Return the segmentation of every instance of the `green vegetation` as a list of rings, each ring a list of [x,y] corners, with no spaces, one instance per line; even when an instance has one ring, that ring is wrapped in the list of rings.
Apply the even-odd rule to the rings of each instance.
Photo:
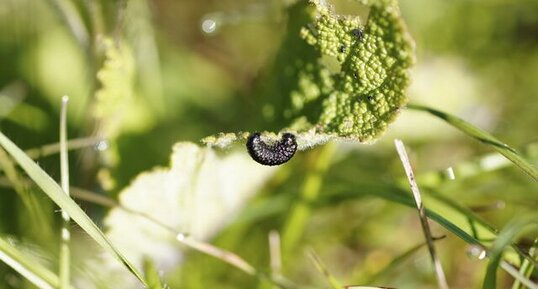
[[[242,1],[233,2],[118,0],[111,1],[31,0],[1,0],[0,4],[0,289],[39,288],[190,288],[387,288],[538,288],[538,215],[538,146],[536,142],[538,74],[538,4],[534,1],[350,0]],[[259,131],[264,142],[276,142],[285,131],[296,135],[298,150],[290,161],[278,167],[262,166],[250,158],[244,145],[250,133]]]
[[[408,101],[404,93],[409,81],[408,70],[414,60],[413,43],[399,15],[397,1],[377,1],[363,7],[370,9],[367,22],[363,25],[359,17],[337,15],[328,7],[310,2],[299,1],[295,6],[290,8],[288,30],[275,64],[265,97],[264,111],[277,119],[293,119],[291,127],[299,131],[303,131],[313,128],[316,133],[328,134],[363,141],[372,140],[386,130],[389,123],[393,121],[399,110]]]

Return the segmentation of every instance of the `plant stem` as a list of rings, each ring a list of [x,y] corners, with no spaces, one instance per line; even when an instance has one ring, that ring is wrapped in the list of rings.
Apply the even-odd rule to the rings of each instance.
[[[425,209],[417,183],[416,183],[413,171],[403,143],[401,140],[396,139],[394,142],[408,179],[419,214],[420,219],[423,232],[424,233],[436,275],[439,288],[444,289],[449,289],[445,274],[443,270],[435,249],[431,232],[427,219]]]
[[[60,254],[59,267],[60,289],[70,288],[70,256],[71,255],[69,246],[70,240],[70,218],[66,211],[62,209],[62,216],[63,222],[61,232],[61,241]],[[69,98],[65,95],[62,99],[60,122],[60,158],[61,180],[61,186],[66,195],[69,196],[69,168],[68,159],[67,136],[67,106]]]

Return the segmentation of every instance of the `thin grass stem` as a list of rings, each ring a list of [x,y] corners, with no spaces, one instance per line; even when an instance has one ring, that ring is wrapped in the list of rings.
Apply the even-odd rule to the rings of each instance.
[[[500,267],[513,277],[519,282],[524,285],[529,289],[538,289],[538,284],[535,283],[528,279],[525,275],[520,272],[506,261],[501,261],[500,263]]]
[[[62,210],[62,217],[63,221],[61,231],[61,241],[59,263],[59,267],[60,289],[67,289],[70,285],[70,264],[71,254],[69,245],[70,241],[70,218],[68,214],[65,210]],[[67,196],[70,196],[69,187],[69,166],[67,144],[67,108],[69,99],[68,96],[63,96],[62,101],[60,120],[60,159],[61,181],[61,187]]]
[[[79,12],[77,8],[73,2],[66,0],[48,0],[48,1],[56,11],[70,31],[73,36],[77,41],[84,49],[88,50],[90,39],[89,33]]]
[[[367,284],[371,284],[374,283],[384,275],[385,275],[392,270],[398,267],[412,256],[423,247],[427,245],[427,243],[423,242],[412,247],[393,259],[390,263],[373,275],[368,278]],[[445,235],[438,238],[434,238],[434,242],[445,238]]]
[[[394,142],[408,179],[415,202],[416,206],[418,210],[422,228],[424,233],[436,275],[438,286],[442,289],[449,289],[448,284],[442,266],[438,257],[433,243],[433,239],[426,215],[425,209],[418,186],[415,180],[414,174],[404,145],[402,141],[395,138]]]
[[[275,230],[270,231],[268,236],[269,246],[271,273],[272,278],[276,279],[281,277],[282,272],[281,247],[280,238],[280,234]],[[278,288],[277,286],[272,288]]]
[[[48,156],[59,153],[61,149],[59,143],[52,143],[36,148],[25,150],[25,152],[30,158],[35,159]],[[80,138],[68,140],[66,143],[67,145],[67,150],[75,150],[88,147],[96,146],[105,141],[95,137],[86,137],[84,138]]]
[[[256,275],[257,273],[256,269],[251,265],[243,259],[236,254],[219,248],[208,243],[196,240],[193,238],[182,233],[176,234],[176,240],[180,243],[186,246],[214,257],[237,268],[250,275]]]
[[[323,274],[326,280],[326,281],[332,289],[337,289],[344,288],[330,272],[323,263],[319,257],[312,248],[310,248],[307,253],[313,263],[319,272]]]
[[[501,263],[506,262],[504,257],[505,249],[515,242],[515,238],[530,227],[534,228],[538,227],[538,214],[534,213],[526,214],[520,215],[507,224],[498,235],[488,252],[489,263],[486,270],[486,275],[485,275],[482,288],[487,289],[492,288],[496,288],[497,284],[497,270],[499,266],[510,274],[517,277],[517,279],[523,282],[526,277],[522,275],[516,270],[514,269],[517,275],[512,274],[509,267]],[[531,257],[530,263],[534,263],[536,261]]]
[[[520,267],[519,273],[527,278],[531,275],[535,268],[534,264],[527,259],[524,259]],[[529,251],[529,253],[530,257],[534,258],[538,247],[538,238],[534,240],[533,245]],[[512,289],[524,289],[525,286],[522,281],[521,281],[517,278],[515,278],[515,282],[513,284]]]

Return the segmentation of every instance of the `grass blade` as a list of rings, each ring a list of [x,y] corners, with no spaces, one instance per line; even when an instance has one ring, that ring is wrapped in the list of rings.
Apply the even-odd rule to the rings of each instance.
[[[70,283],[70,258],[71,254],[69,245],[70,241],[70,232],[69,228],[70,224],[70,218],[68,213],[64,210],[62,210],[62,216],[63,222],[61,232],[61,241],[59,263],[60,289],[68,288]],[[66,195],[69,196],[69,166],[68,161],[67,138],[67,112],[68,96],[63,96],[62,101],[60,120],[60,158],[61,180],[61,186]]]
[[[334,276],[333,276],[322,262],[313,249],[309,249],[308,255],[320,273],[322,273],[326,279],[327,283],[329,284],[332,289],[338,289],[342,288],[342,287]]]
[[[6,151],[0,147],[0,171],[3,170],[5,177],[0,177],[0,183],[12,188],[21,200],[28,215],[29,216],[28,229],[25,235],[40,238],[44,240],[49,240],[52,238],[53,234],[51,227],[52,222],[50,214],[47,213],[47,205],[39,201],[30,185],[19,171],[17,170],[15,162],[11,159]]]
[[[106,237],[100,229],[70,197],[66,195],[57,183],[19,148],[0,131],[0,144],[16,161],[24,170],[28,175],[43,191],[50,198],[63,210],[67,212],[74,221],[91,237],[103,248],[113,254],[118,260],[124,264],[131,273],[147,288],[147,283],[143,277],[138,271],[114,246]]]
[[[161,280],[161,276],[159,274],[155,265],[151,259],[147,258],[145,258],[143,262],[143,269],[147,280],[149,285],[149,289],[163,289],[167,287],[165,286]]]
[[[519,155],[517,151],[499,140],[487,132],[473,125],[462,119],[444,112],[425,106],[413,104],[409,104],[407,107],[411,109],[427,112],[443,120],[468,135],[480,141],[493,147],[498,152],[503,155],[535,180],[538,181],[538,170],[535,165],[531,164]]]
[[[370,277],[366,283],[370,284],[376,282],[381,276],[386,275],[392,270],[399,266],[406,261],[418,251],[423,247],[427,245],[425,242],[419,244],[412,247],[393,259],[390,263],[376,273]],[[444,236],[433,240],[434,242],[444,238]]]
[[[538,289],[538,284],[534,283],[530,280],[523,274],[507,262],[505,261],[501,261],[500,263],[500,267],[513,277],[517,282],[525,286],[526,288],[531,289]]]
[[[41,289],[50,289],[57,288],[59,281],[58,277],[53,273],[33,260],[31,260],[24,254],[9,242],[2,237],[0,237],[0,260],[8,265],[37,287]]]
[[[520,267],[519,273],[526,278],[527,278],[531,275],[534,270],[535,267],[529,260],[525,259]],[[529,255],[532,257],[535,257],[538,246],[538,239],[535,239],[533,245],[529,251]],[[522,280],[521,282],[519,278],[516,278],[515,282],[513,284],[512,289],[524,289],[524,286]]]
[[[91,38],[82,18],[76,6],[73,2],[64,0],[49,0],[49,2],[59,15],[69,29],[71,33],[81,46],[87,49],[90,43],[90,38]]]
[[[449,289],[448,284],[439,259],[436,253],[430,228],[427,219],[425,210],[417,183],[416,183],[413,171],[403,143],[401,140],[396,139],[394,142],[409,181],[412,193],[418,210],[421,223],[433,264],[437,279],[439,288],[444,289]]]
[[[486,248],[490,241],[485,241],[497,238],[497,230],[482,220],[471,212],[462,211],[452,206],[439,198],[432,198],[429,194],[421,196],[427,200],[428,206],[425,211],[427,217],[440,225],[470,245],[476,245],[482,248]],[[365,189],[359,191],[347,191],[347,184],[344,189],[336,188],[335,192],[326,195],[315,205],[319,207],[325,206],[328,204],[334,204],[364,197],[375,197],[410,207],[416,206],[411,196],[407,195],[399,186],[383,185],[376,183],[361,183],[352,183],[356,186],[360,186]],[[529,255],[518,249],[518,247],[512,244],[505,258],[513,262],[518,262],[520,257],[533,263],[537,263]],[[469,220],[474,221],[474,229],[469,225]],[[476,232],[479,232],[480,239],[475,238]]]
[[[487,269],[483,284],[483,289],[496,288],[496,279],[497,275],[496,272],[498,267],[501,266],[503,252],[506,247],[512,244],[514,238],[530,225],[538,226],[538,214],[532,214],[514,220],[506,225],[504,229],[499,234],[489,252],[488,256],[490,260]],[[505,265],[503,269],[507,269]],[[517,270],[515,270],[518,274]]]

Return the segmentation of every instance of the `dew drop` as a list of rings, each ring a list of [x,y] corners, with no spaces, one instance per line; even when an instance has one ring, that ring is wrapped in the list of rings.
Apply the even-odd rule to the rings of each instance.
[[[186,240],[184,239],[188,236],[184,235],[186,234],[180,233],[176,235],[176,239],[179,241],[181,241]]]
[[[469,257],[473,259],[482,260],[484,260],[487,256],[487,252],[481,246],[473,245],[468,247],[466,252]]]
[[[103,141],[100,141],[96,144],[95,149],[99,151],[104,151],[108,149],[109,147],[109,143],[105,140],[101,140]]]
[[[202,31],[208,34],[211,34],[216,32],[218,26],[216,21],[213,19],[209,18],[202,20],[201,27]]]
[[[452,167],[448,167],[444,172],[446,177],[450,180],[455,180],[455,175],[454,171]]]

